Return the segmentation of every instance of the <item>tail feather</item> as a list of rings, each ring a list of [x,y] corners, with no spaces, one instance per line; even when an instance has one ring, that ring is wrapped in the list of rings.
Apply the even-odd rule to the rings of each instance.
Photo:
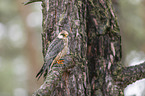
[[[43,74],[46,70],[47,68],[46,63],[45,63],[37,74],[36,77],[37,78],[39,78],[36,80],[40,80],[39,79]]]
[[[55,57],[51,58],[50,58],[46,60],[47,62],[48,63],[44,63],[42,67],[38,73],[37,72],[36,78],[39,78],[37,79],[38,81],[40,77],[44,74],[45,77],[47,75],[45,74],[49,71],[50,67],[49,69],[50,64],[54,61],[53,60]],[[47,71],[47,69],[48,69],[48,70]]]
[[[39,78],[36,80],[40,80],[39,79],[42,75],[43,74],[43,70],[42,69],[37,73],[36,78]]]

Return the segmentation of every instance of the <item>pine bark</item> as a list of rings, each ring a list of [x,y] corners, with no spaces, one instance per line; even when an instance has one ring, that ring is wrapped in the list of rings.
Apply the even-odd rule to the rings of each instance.
[[[49,72],[43,84],[33,95],[36,96],[123,96],[123,89],[129,84],[139,79],[145,78],[145,66],[144,64],[136,66],[130,67],[123,67],[121,63],[121,39],[120,32],[116,16],[113,9],[111,0],[42,0],[43,25],[42,40],[43,51],[43,55],[45,58],[46,51],[49,44],[58,34],[61,30],[65,30],[69,32],[69,51],[67,56],[63,57],[64,61],[65,61],[63,65],[53,67],[53,71]]]

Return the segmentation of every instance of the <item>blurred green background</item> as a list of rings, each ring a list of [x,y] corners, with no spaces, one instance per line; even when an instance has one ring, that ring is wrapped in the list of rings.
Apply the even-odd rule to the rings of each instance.
[[[43,81],[42,77],[38,82],[35,77],[37,73],[41,67],[43,63],[42,53],[41,38],[42,28],[41,26],[42,22],[41,3],[35,3],[25,6],[21,4],[27,0],[0,0],[0,96],[31,96],[34,91],[39,88]],[[127,66],[131,65],[135,65],[141,62],[145,61],[145,0],[112,0],[116,9],[118,16],[121,31],[122,39],[122,47],[123,55],[122,62]],[[135,95],[138,96],[143,96],[145,95]],[[145,90],[145,88],[143,89],[138,89],[141,90]],[[145,86],[145,84],[141,83],[141,84]],[[140,94],[143,94],[143,92],[140,92]],[[127,96],[132,96],[130,95],[124,95]]]
[[[26,1],[22,0],[0,0],[0,96],[31,96],[34,91],[39,88],[42,83],[43,79],[42,79],[38,81],[35,77],[37,73],[40,69],[43,63],[42,59],[41,46],[41,34],[42,30],[41,26],[42,20],[41,7],[41,3],[36,3],[25,6],[22,3]]]

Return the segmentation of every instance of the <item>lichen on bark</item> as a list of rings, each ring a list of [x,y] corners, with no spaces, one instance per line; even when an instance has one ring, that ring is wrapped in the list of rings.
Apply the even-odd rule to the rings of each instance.
[[[145,67],[144,64],[132,67],[126,67],[122,66],[121,59],[122,55],[121,46],[121,38],[120,31],[116,16],[113,9],[111,0],[42,0],[42,4],[43,22],[42,24],[43,28],[42,37],[43,55],[45,58],[46,51],[49,44],[58,34],[61,30],[65,30],[69,32],[69,51],[65,57],[62,58],[66,61],[62,66],[54,66],[53,71],[49,72],[45,80],[43,85],[34,93],[34,96],[93,96],[123,96],[123,89],[129,84],[141,78],[145,77],[145,73],[144,71]],[[137,71],[138,75],[134,75]]]
[[[68,31],[69,35],[69,51],[66,57],[62,58],[67,62],[64,62],[64,66],[58,68],[54,68],[54,70],[49,73],[43,85],[39,90],[35,92],[35,95],[40,94],[40,89],[41,91],[42,89],[41,94],[46,94],[50,96],[60,96],[58,95],[65,96],[84,96],[88,93],[86,92],[87,84],[87,78],[86,69],[87,71],[86,64],[86,54],[87,46],[86,27],[86,16],[85,12],[86,8],[85,2],[80,0],[71,0],[73,1],[67,0],[44,0],[46,1],[42,1],[42,5],[43,9],[42,8],[43,18],[43,31],[42,35],[43,49],[43,55],[45,56],[48,45],[48,42],[51,42],[58,34],[61,30],[65,30]],[[67,59],[70,58],[69,60]],[[72,66],[71,68],[69,67]],[[42,88],[45,87],[44,89]]]

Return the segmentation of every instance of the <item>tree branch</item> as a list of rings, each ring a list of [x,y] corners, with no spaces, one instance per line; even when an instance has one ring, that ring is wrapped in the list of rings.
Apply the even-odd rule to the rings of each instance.
[[[115,65],[112,71],[113,73],[112,74],[114,78],[114,79],[118,85],[119,85],[123,88],[125,88],[127,85],[132,83],[136,81],[137,80],[145,78],[145,62],[143,63],[142,63],[139,65],[138,65],[127,67],[116,66],[115,68]]]
[[[41,2],[43,0],[29,0],[25,2],[22,4],[26,5],[36,2]]]
[[[54,94],[62,94],[59,96],[69,96],[70,90],[68,90],[68,77],[70,76],[71,72],[73,72],[75,64],[70,61],[72,61],[70,57],[69,56],[65,56],[67,57],[61,58],[65,61],[63,63],[65,64],[61,65],[63,64],[55,64],[52,69],[48,72],[47,76],[44,82],[38,90],[34,92],[36,93],[33,94],[33,96],[54,96]],[[67,94],[65,93],[66,91],[67,93]],[[65,86],[62,86],[63,85]]]

